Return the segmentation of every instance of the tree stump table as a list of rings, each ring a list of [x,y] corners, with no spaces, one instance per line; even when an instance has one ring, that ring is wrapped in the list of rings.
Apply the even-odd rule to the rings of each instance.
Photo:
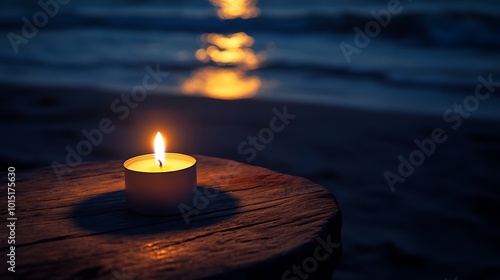
[[[192,205],[184,205],[183,214],[161,217],[140,216],[126,210],[122,161],[83,163],[61,180],[57,179],[51,167],[16,173],[15,273],[7,270],[10,265],[4,261],[12,246],[5,242],[8,235],[4,226],[1,246],[2,264],[1,279],[196,279],[330,279],[341,258],[341,213],[334,196],[324,188],[305,179],[275,172],[263,168],[217,158],[195,156],[197,160],[198,185]],[[4,222],[8,219],[7,206],[0,210]],[[2,178],[1,193],[7,194],[7,182]]]

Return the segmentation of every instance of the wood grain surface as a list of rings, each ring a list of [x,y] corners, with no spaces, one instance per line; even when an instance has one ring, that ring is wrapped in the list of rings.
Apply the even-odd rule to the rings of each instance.
[[[76,166],[72,172],[59,181],[50,167],[16,173],[16,273],[8,272],[6,260],[11,247],[6,243],[7,229],[3,225],[1,249],[2,262],[1,279],[193,279],[203,278],[224,279],[303,279],[330,279],[341,258],[341,213],[334,196],[324,188],[308,180],[237,162],[203,156],[195,156],[197,160],[198,185],[193,203],[184,206],[185,214],[162,217],[151,217],[134,214],[126,210],[122,161],[90,162]],[[8,216],[6,203],[7,183],[4,175],[0,190],[5,200],[0,213],[5,225]]]

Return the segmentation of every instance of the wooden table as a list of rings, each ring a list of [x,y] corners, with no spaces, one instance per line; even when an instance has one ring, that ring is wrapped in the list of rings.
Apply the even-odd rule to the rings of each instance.
[[[58,180],[51,167],[16,174],[16,273],[9,272],[5,261],[10,245],[6,244],[5,225],[2,231],[1,255],[2,261],[1,279],[190,279],[203,278],[226,279],[301,279],[330,279],[341,258],[340,232],[341,228],[341,213],[334,197],[324,188],[305,179],[278,173],[262,168],[226,160],[196,155],[198,166],[197,206],[190,205],[184,216],[152,217],[137,215],[125,209],[125,199],[122,161],[95,162],[81,164],[62,180]],[[2,178],[1,193],[5,200],[7,191],[7,182]],[[2,203],[1,216],[5,224],[7,216],[6,204]]]

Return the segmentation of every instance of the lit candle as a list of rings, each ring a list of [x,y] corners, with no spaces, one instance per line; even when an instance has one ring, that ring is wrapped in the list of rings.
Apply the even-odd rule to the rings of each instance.
[[[125,184],[127,209],[137,213],[156,216],[174,214],[179,212],[178,208],[179,204],[188,202],[192,199],[193,189],[197,187],[196,170],[196,159],[187,155],[175,153],[165,153],[165,144],[162,136],[158,131],[154,143],[155,153],[137,156],[130,159],[124,162]]]

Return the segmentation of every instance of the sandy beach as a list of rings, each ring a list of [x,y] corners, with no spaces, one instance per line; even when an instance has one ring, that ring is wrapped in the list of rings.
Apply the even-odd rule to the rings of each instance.
[[[451,128],[458,122],[446,122],[442,116],[427,116],[301,104],[290,102],[251,100],[224,101],[197,97],[166,96],[150,94],[134,108],[122,100],[120,94],[80,88],[26,88],[4,86],[0,101],[3,133],[0,157],[3,163],[21,170],[60,164],[53,174],[64,176],[78,160],[75,151],[84,162],[117,159],[124,160],[136,155],[152,152],[152,139],[157,130],[161,130],[167,140],[167,151],[220,157],[260,166],[285,173],[305,177],[324,186],[336,196],[344,214],[343,233],[344,253],[342,265],[335,273],[337,279],[452,279],[457,275],[462,279],[492,279],[500,273],[498,266],[499,245],[493,245],[500,234],[497,206],[500,202],[498,170],[500,166],[500,122],[476,119],[473,114],[456,129]],[[402,158],[411,163],[410,154],[419,148],[425,156],[421,164],[418,155],[412,159],[420,164],[405,178],[398,170]],[[414,142],[432,139],[435,129],[442,129],[441,139],[446,138],[442,143],[435,143],[429,156]],[[391,189],[384,175],[387,171],[402,178]],[[101,129],[103,120],[107,131],[100,137],[96,129]]]

